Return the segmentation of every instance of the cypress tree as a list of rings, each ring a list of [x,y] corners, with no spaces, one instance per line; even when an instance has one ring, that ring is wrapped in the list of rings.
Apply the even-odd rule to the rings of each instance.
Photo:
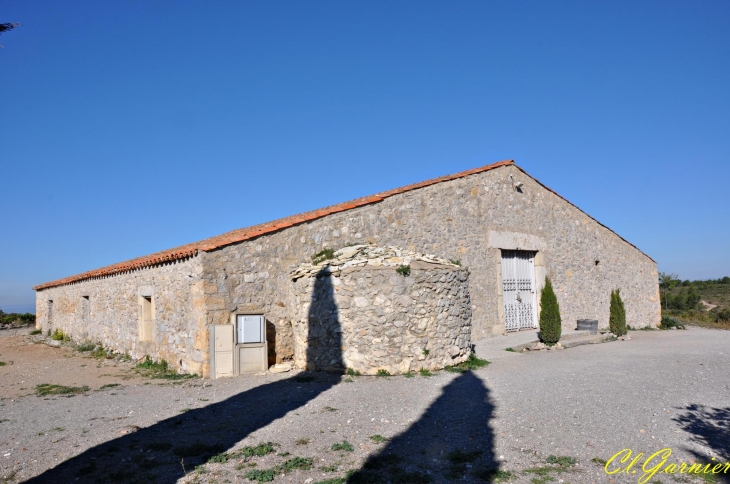
[[[609,325],[610,331],[617,336],[622,336],[627,334],[627,330],[625,310],[624,304],[620,295],[620,289],[615,289],[611,294],[610,308]]]
[[[558,302],[549,278],[546,277],[544,286],[541,296],[540,329],[540,335],[542,342],[547,345],[551,346],[558,342],[561,336],[561,320]]]

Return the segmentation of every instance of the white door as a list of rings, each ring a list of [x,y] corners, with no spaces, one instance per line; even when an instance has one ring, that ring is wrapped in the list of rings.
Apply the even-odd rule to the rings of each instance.
[[[505,321],[506,331],[513,331],[537,327],[537,312],[534,261],[535,252],[509,250],[502,250],[502,275]]]

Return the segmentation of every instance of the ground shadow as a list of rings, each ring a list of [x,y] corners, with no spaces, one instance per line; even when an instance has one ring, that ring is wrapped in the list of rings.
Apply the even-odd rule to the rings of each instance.
[[[416,484],[457,480],[461,482],[491,482],[499,476],[499,467],[494,454],[494,433],[489,423],[493,415],[494,407],[490,400],[489,391],[478,376],[469,371],[458,376],[444,388],[442,393],[429,407],[418,421],[387,443],[381,451],[367,460],[363,466],[348,479],[348,484]]]
[[[704,464],[721,462],[725,463],[730,461],[730,407],[720,408],[711,407],[698,404],[692,404],[682,408],[683,413],[673,418],[690,437],[691,441],[709,449],[708,453],[699,452],[693,449],[685,449],[693,455],[697,461]],[[716,475],[720,482],[730,483],[730,472]],[[716,458],[712,461],[712,457]]]
[[[208,461],[211,457],[234,447],[240,440],[307,403],[339,382],[341,376],[323,373],[299,374],[291,377],[259,386],[233,396],[225,400],[166,419],[146,428],[139,429],[128,434],[96,446],[27,481],[34,484],[67,482],[86,483],[149,483],[172,484],[199,465]],[[332,285],[329,276],[317,277],[309,314],[314,319],[328,313],[328,325],[339,324]],[[335,346],[327,350],[328,361],[341,362],[339,335],[339,328],[331,328],[327,341]],[[323,342],[318,322],[311,325],[309,340]]]

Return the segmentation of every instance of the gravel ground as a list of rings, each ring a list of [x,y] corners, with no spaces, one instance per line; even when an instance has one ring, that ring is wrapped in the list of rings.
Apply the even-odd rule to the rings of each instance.
[[[486,482],[479,477],[501,478],[493,469],[512,473],[511,483],[582,482],[637,482],[643,473],[624,475],[607,476],[599,462],[626,448],[650,454],[667,446],[674,451],[667,463],[682,460],[727,462],[730,448],[730,332],[692,328],[685,331],[630,332],[631,340],[576,347],[566,350],[504,355],[485,368],[461,374],[441,372],[429,377],[341,377],[318,373],[265,374],[213,381],[197,379],[174,383],[135,376],[131,364],[90,359],[67,349],[55,349],[32,343],[29,336],[0,337],[0,361],[14,361],[0,368],[0,472],[8,482],[220,482],[252,482],[243,477],[252,470],[275,483],[335,483],[351,469],[356,483]],[[88,385],[91,390],[72,397],[36,397],[32,390],[40,383]],[[548,464],[550,455],[574,458],[576,465]],[[649,482],[681,482],[678,476],[656,474]],[[255,445],[268,442],[276,444],[257,457]],[[703,482],[695,477],[685,482]]]

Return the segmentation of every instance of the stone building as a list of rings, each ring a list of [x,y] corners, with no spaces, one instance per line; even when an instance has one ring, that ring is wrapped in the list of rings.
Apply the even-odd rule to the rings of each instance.
[[[292,290],[291,272],[325,248],[339,249],[354,244],[372,244],[379,247],[396,246],[457,261],[468,270],[471,307],[471,340],[536,326],[540,291],[546,276],[551,278],[560,304],[564,329],[574,329],[577,319],[597,319],[601,328],[608,325],[610,292],[621,288],[628,324],[639,327],[659,324],[660,310],[656,263],[640,250],[535,179],[509,160],[250,227],[236,230],[209,239],[36,286],[37,325],[45,331],[59,328],[74,339],[101,342],[105,347],[137,357],[164,359],[180,371],[209,375],[212,355],[208,326],[229,324],[235,315],[261,315],[265,321],[269,363],[292,360],[295,355],[295,323],[297,312],[287,300]]]

